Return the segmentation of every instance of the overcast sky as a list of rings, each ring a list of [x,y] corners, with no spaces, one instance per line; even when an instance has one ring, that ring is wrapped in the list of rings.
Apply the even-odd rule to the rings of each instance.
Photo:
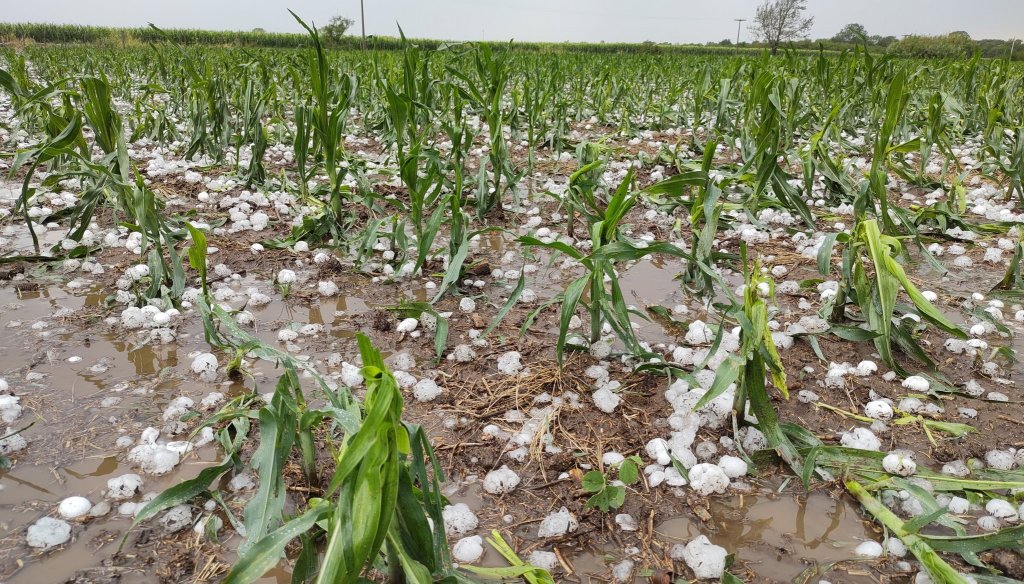
[[[367,34],[395,35],[400,23],[408,36],[460,40],[589,41],[625,42],[650,40],[659,42],[700,43],[736,37],[736,18],[751,18],[760,0],[388,0],[365,0]],[[290,8],[306,19],[322,24],[336,13],[354,18],[358,34],[359,0],[97,0],[1,0],[0,22],[54,22],[117,26],[143,26],[149,22],[165,27],[247,30],[257,27],[272,31],[300,31],[285,9]],[[809,0],[809,13],[816,17],[812,38],[830,37],[848,22],[861,22],[871,34],[898,35],[914,33],[935,34],[964,29],[975,38],[1024,38],[1024,0]]]

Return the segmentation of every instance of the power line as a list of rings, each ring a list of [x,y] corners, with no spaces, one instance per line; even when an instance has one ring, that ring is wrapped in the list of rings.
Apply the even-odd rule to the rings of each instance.
[[[740,35],[741,31],[742,23],[746,21],[748,19],[733,19],[738,23],[737,30],[737,37],[736,44],[739,45],[740,41]]]

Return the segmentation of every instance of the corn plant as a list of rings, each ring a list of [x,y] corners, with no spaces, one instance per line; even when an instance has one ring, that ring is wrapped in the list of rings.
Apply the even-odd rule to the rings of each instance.
[[[402,422],[402,395],[395,380],[365,335],[357,335],[367,392],[361,408],[345,388],[332,389],[314,369],[265,344],[233,324],[231,314],[201,299],[207,338],[215,347],[278,362],[284,371],[269,402],[253,410],[256,403],[248,397],[238,398],[204,424],[259,424],[258,445],[249,463],[261,476],[259,490],[246,506],[243,522],[246,538],[240,549],[240,557],[223,581],[231,583],[252,583],[282,559],[289,543],[298,538],[303,546],[294,570],[296,581],[335,582],[358,582],[375,568],[385,569],[395,581],[430,582],[445,578],[469,581],[452,567],[446,540],[434,532],[430,525],[442,525],[440,484],[444,477],[422,428]],[[203,496],[220,499],[211,486],[223,474],[242,466],[239,453],[248,433],[235,430],[234,439],[226,439],[227,430],[221,432],[226,449],[224,463],[203,470],[199,476],[170,488],[148,504],[137,516],[135,526],[172,506]],[[333,471],[321,497],[308,500],[290,517],[286,515],[283,466],[293,451],[297,450],[310,486],[318,485],[320,469],[313,445],[313,432],[326,424],[332,444]],[[300,368],[309,372],[328,401],[326,407],[310,408],[297,374]],[[322,558],[317,561],[319,539],[324,538]],[[199,247],[194,259],[200,262],[202,242]]]
[[[309,125],[309,132],[313,139],[313,149],[310,153],[298,142],[305,133],[305,128],[296,136],[296,157],[312,154],[321,164],[328,177],[328,210],[326,231],[337,239],[341,240],[346,216],[344,204],[347,187],[342,185],[346,173],[343,164],[345,156],[343,137],[349,112],[356,98],[358,83],[356,77],[349,75],[336,76],[329,63],[317,29],[308,25],[296,15],[291,14],[307,32],[312,40],[313,50],[307,54],[307,76],[302,82],[308,83],[312,90],[311,104],[303,113],[303,123]],[[324,234],[322,229],[317,233],[321,238]]]
[[[545,243],[527,235],[516,240],[528,247],[543,247],[568,256],[581,264],[587,273],[570,283],[559,297],[562,304],[559,322],[559,334],[556,346],[557,359],[561,363],[566,346],[569,324],[579,305],[583,304],[590,316],[590,344],[600,340],[604,324],[608,324],[631,354],[640,355],[642,350],[634,333],[630,315],[646,318],[643,314],[627,308],[615,265],[641,258],[654,253],[689,259],[688,253],[669,243],[659,242],[638,246],[620,235],[621,223],[628,212],[636,205],[639,193],[632,190],[635,175],[630,171],[611,196],[602,214],[589,225],[591,253],[587,255],[562,242]]]
[[[481,219],[494,209],[500,215],[502,211],[501,202],[505,192],[511,190],[516,197],[515,184],[520,177],[512,165],[504,132],[504,125],[510,117],[502,101],[511,77],[509,66],[509,50],[496,51],[486,44],[474,45],[472,76],[450,65],[446,66],[448,72],[463,83],[456,88],[481,114],[487,124],[490,138],[488,155],[492,180],[488,183],[486,166],[481,165],[476,204],[477,215]]]
[[[423,58],[418,48],[408,44],[403,50],[403,83],[396,88],[389,84],[386,88],[387,110],[395,141],[400,178],[407,191],[409,203],[407,209],[410,223],[414,231],[417,252],[413,272],[417,272],[425,262],[445,216],[446,202],[442,192],[445,182],[440,160],[436,151],[429,147],[427,142],[433,130],[432,119],[433,113],[429,107],[434,89],[434,82],[430,77],[428,59]]]
[[[741,262],[744,267],[744,283],[742,303],[732,298],[732,305],[726,316],[740,324],[740,349],[737,354],[729,355],[718,368],[712,385],[693,409],[699,409],[726,391],[734,383],[737,390],[733,404],[734,415],[741,421],[745,417],[748,404],[769,444],[798,475],[802,474],[803,464],[800,455],[780,424],[766,385],[766,377],[770,377],[774,387],[784,399],[788,399],[787,377],[768,324],[770,318],[769,303],[774,301],[774,280],[762,275],[760,259],[751,265],[747,261],[745,244],[741,249]]]
[[[895,358],[892,345],[897,344],[909,355],[927,364],[931,363],[914,339],[904,315],[913,313],[957,338],[966,338],[965,333],[930,303],[907,276],[903,267],[897,260],[902,251],[902,246],[896,238],[883,234],[876,219],[859,221],[851,234],[841,233],[835,239],[845,245],[842,256],[842,278],[837,294],[823,307],[822,312],[837,322],[847,317],[859,323],[860,327],[874,334],[874,344],[885,363],[895,371],[906,374]],[[828,266],[832,245],[822,245],[818,264]],[[898,305],[897,300],[901,291],[905,293],[911,302],[911,307]],[[857,312],[848,311],[848,307],[856,307]]]

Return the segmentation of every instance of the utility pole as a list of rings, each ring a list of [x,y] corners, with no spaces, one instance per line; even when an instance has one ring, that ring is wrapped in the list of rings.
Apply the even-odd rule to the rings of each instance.
[[[746,21],[746,19],[733,19],[738,22],[737,33],[737,37],[736,44],[738,48],[738,46],[740,42],[740,37],[742,25],[742,23]]]
[[[360,0],[361,21],[362,37],[362,50],[366,50],[366,34],[365,19],[364,0]]]

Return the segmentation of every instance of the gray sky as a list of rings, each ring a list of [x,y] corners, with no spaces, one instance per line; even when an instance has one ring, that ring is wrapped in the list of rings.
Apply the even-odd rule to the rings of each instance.
[[[408,36],[462,40],[585,41],[625,42],[646,40],[685,43],[736,39],[736,18],[751,18],[760,0],[652,0],[627,2],[611,0],[366,0],[368,34],[396,35],[399,22]],[[336,13],[355,18],[358,34],[359,0],[100,0],[2,0],[1,22],[55,22],[117,26],[140,26],[150,22],[165,27],[246,30],[259,27],[272,31],[300,31],[287,12],[287,6],[306,19],[321,24]],[[811,38],[830,37],[848,22],[861,22],[871,34],[896,35],[912,33],[935,34],[964,29],[975,38],[1024,38],[1024,0],[809,0],[809,13],[817,17]]]

